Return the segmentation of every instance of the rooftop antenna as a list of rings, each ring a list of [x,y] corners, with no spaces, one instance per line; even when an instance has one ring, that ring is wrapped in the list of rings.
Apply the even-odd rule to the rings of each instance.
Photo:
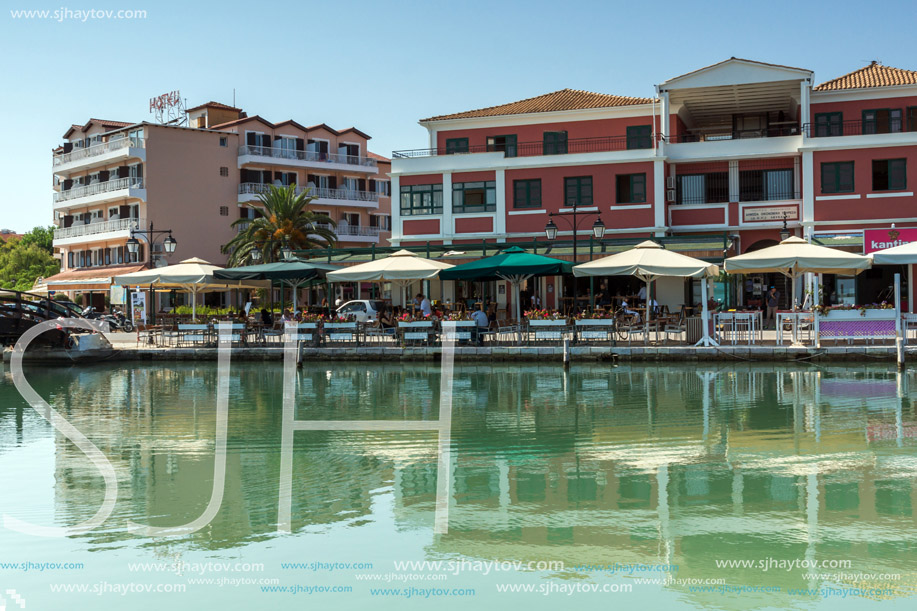
[[[875,59],[871,60],[859,60],[864,63],[869,63],[869,65],[882,65],[882,61],[879,59]]]
[[[236,107],[236,91],[234,87],[233,90],[233,107]]]

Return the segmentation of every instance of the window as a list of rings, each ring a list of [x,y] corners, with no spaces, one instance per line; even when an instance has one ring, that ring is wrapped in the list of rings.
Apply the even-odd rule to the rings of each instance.
[[[873,191],[898,190],[906,190],[906,159],[892,159],[890,160],[873,160],[872,165],[872,187]]]
[[[677,176],[677,203],[683,205],[693,205],[711,203],[727,203],[729,198],[728,187],[728,172],[712,172],[703,174],[687,174]]]
[[[772,170],[744,170],[739,172],[739,201],[745,202],[752,201],[766,201],[794,199],[798,196],[794,187],[794,175],[792,169],[776,169]]]
[[[567,131],[562,131],[560,132],[544,132],[543,137],[543,155],[563,154],[567,153]]]
[[[360,227],[360,218],[359,213],[343,213],[341,217],[341,224]]]
[[[224,177],[228,177],[229,175],[229,171],[228,167],[222,166],[220,168],[220,176]]]
[[[496,192],[495,181],[481,181],[479,182],[453,183],[453,212],[457,213],[476,212],[491,212],[496,210]]]
[[[917,130],[917,106],[907,107],[906,120],[906,130],[912,132]]]
[[[652,147],[652,126],[647,125],[641,126],[631,126],[627,127],[626,132],[627,149],[647,149]]]
[[[625,204],[646,203],[646,173],[640,173],[638,174],[616,175],[616,201],[620,204]]]
[[[275,182],[279,181],[281,186],[289,186],[297,184],[297,172],[275,172],[274,176]]]
[[[228,216],[228,206],[220,206],[219,213],[220,211],[220,216]]]
[[[902,131],[902,109],[875,109],[862,111],[862,134],[868,134],[896,133]]]
[[[822,192],[826,194],[841,193],[849,193],[854,191],[854,162],[821,163],[821,180]]]
[[[224,136],[219,138],[219,146],[222,147],[227,147],[228,145],[228,138]]]
[[[410,216],[440,214],[442,213],[443,201],[442,184],[423,185],[402,186],[400,194],[400,208],[402,216]]]
[[[389,231],[391,227],[390,222],[390,217],[386,215],[381,215],[371,214],[369,217],[370,227],[375,227],[382,231]]]
[[[502,135],[498,136],[491,136],[487,137],[487,152],[502,151],[505,153],[505,157],[515,157],[517,154],[517,135]]]
[[[816,113],[814,124],[815,126],[814,137],[831,137],[843,135],[843,114],[840,112],[830,112],[828,113]]]
[[[525,180],[514,180],[514,187],[513,208],[541,208],[542,204],[541,189],[541,179],[527,179]]]
[[[446,140],[446,154],[448,155],[460,153],[467,153],[469,150],[469,138],[451,138]]]
[[[377,181],[370,180],[371,186],[374,182],[374,189],[377,194],[384,197],[389,197],[391,193],[390,188],[390,181],[384,180],[375,180]]]
[[[74,252],[70,251],[69,253],[68,251],[68,266],[67,264],[68,269],[72,269],[74,266]]]
[[[590,206],[593,204],[592,181],[592,176],[586,176],[582,177],[569,177],[564,179],[565,206]]]

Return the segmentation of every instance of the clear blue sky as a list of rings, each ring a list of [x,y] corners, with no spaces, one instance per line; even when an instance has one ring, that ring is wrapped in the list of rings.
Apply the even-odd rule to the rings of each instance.
[[[178,88],[191,106],[210,100],[231,103],[234,87],[237,106],[275,122],[292,118],[306,125],[323,122],[339,129],[353,125],[373,136],[371,150],[388,156],[393,149],[425,147],[425,132],[416,122],[422,117],[504,103],[568,87],[621,95],[652,96],[654,83],[733,56],[813,69],[818,83],[860,67],[875,58],[890,66],[917,70],[917,43],[911,30],[917,16],[915,1],[857,2],[753,2],[523,1],[393,1],[183,2],[136,0],[78,2],[33,0],[6,0],[0,19],[0,64],[3,84],[0,111],[6,119],[0,150],[0,173],[4,187],[0,226],[20,231],[51,222],[51,152],[69,126],[92,117],[129,121],[149,120],[148,99]],[[71,20],[12,19],[9,9],[80,9],[146,9],[146,20]]]

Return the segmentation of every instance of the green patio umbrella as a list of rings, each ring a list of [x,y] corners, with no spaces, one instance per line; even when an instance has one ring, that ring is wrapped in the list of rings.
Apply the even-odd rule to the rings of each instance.
[[[292,290],[293,296],[293,311],[297,308],[296,297],[297,289],[313,279],[325,276],[328,272],[340,269],[340,266],[323,263],[309,262],[298,260],[276,262],[224,269],[214,271],[214,277],[218,279],[237,280],[268,280],[289,286]]]
[[[568,274],[572,273],[573,263],[549,257],[530,253],[519,247],[513,246],[503,250],[499,254],[460,265],[441,271],[438,276],[444,280],[467,280],[480,281],[503,280],[510,282],[513,286],[517,322],[521,322],[520,286],[522,282],[532,277]]]

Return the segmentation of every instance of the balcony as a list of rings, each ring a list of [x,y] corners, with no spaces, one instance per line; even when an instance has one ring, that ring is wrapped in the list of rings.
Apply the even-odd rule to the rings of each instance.
[[[145,184],[142,178],[134,177],[125,177],[73,188],[55,193],[53,199],[55,209],[65,209],[85,205],[109,202],[131,198],[145,200],[146,196]]]
[[[823,123],[807,123],[804,128],[807,137],[816,138],[889,134],[898,134],[908,132],[917,132],[917,118],[907,121],[900,118],[894,118],[883,121],[870,121],[860,120],[838,121]]]
[[[122,137],[84,148],[77,148],[67,153],[53,154],[52,162],[54,172],[61,174],[77,169],[88,169],[130,159],[139,159],[145,162],[145,139],[136,137]]]
[[[333,228],[329,225],[316,225],[319,227],[331,230],[337,235],[340,242],[354,242],[379,243],[379,236],[384,230],[378,227],[363,226],[343,224],[338,223],[337,227]]]
[[[307,191],[317,198],[313,204],[334,205],[344,205],[357,207],[378,208],[379,194],[373,191],[362,191],[351,189],[333,189],[303,186],[295,188],[297,196]],[[242,183],[239,187],[239,202],[246,202],[257,201],[259,194],[269,191],[271,184],[253,183]]]
[[[99,222],[87,223],[77,223],[69,227],[54,230],[54,246],[63,246],[78,243],[130,237],[130,231],[146,224],[145,219],[135,219],[126,218]]]
[[[542,141],[527,142],[497,146],[489,145],[466,146],[456,149],[436,148],[393,151],[393,158],[403,159],[452,155],[503,152],[505,157],[524,157],[569,154],[652,149],[652,141],[650,136],[633,137],[621,136],[612,136],[608,137],[598,137],[569,139],[565,142],[549,143]]]
[[[315,151],[303,151],[261,146],[246,146],[239,147],[238,156],[238,163],[240,167],[249,163],[266,163],[296,167],[317,169],[329,171],[345,171],[378,174],[377,160],[371,158],[352,155],[319,152]]]

